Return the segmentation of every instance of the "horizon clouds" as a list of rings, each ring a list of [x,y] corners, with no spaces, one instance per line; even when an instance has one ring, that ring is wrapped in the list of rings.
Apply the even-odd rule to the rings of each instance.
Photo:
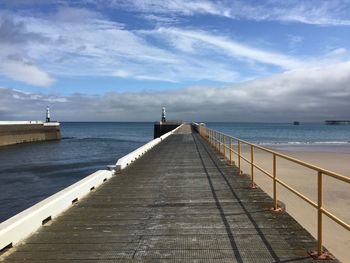
[[[38,119],[48,103],[59,120],[66,120],[151,121],[158,120],[160,108],[164,105],[173,119],[212,121],[278,121],[291,120],[320,121],[329,118],[350,118],[350,54],[349,50],[350,32],[350,4],[343,0],[331,1],[296,1],[222,1],[208,0],[196,1],[174,0],[118,1],[84,0],[51,2],[34,0],[28,1],[15,0],[0,2],[0,119]]]
[[[0,116],[18,120],[31,119],[43,119],[46,105],[51,105],[53,117],[60,121],[159,121],[161,107],[166,106],[169,119],[189,121],[239,121],[290,122],[294,120],[303,121],[323,121],[327,119],[350,119],[349,103],[350,99],[350,62],[341,64],[320,69],[292,71],[241,84],[219,88],[196,86],[180,89],[164,91],[110,92],[100,95],[87,95],[76,93],[68,96],[50,95],[24,92],[14,89],[0,88]]]

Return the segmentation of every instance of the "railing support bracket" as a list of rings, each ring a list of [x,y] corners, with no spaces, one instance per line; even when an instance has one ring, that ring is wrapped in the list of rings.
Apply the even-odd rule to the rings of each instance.
[[[244,187],[244,189],[256,189],[259,187],[254,183],[252,184],[247,185],[249,186]]]
[[[275,208],[273,206],[270,210],[270,211],[275,212],[283,212],[284,211],[283,208],[279,207]]]
[[[323,251],[320,255],[319,253],[316,249],[315,251],[309,251],[308,253],[313,259],[318,260],[332,260],[335,258],[327,251]]]

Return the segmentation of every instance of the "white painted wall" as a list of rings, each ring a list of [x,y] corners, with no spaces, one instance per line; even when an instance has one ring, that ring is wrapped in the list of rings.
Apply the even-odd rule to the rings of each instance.
[[[132,152],[119,159],[116,164],[116,171],[121,170],[125,168],[155,146],[172,134],[178,130],[183,124],[180,125],[180,126],[169,132],[165,134],[160,137],[153,140],[140,147]]]
[[[0,224],[0,250],[4,248],[10,244],[14,245],[16,244],[30,235],[42,226],[43,221],[49,217],[53,219],[64,211],[72,206],[72,201],[77,199],[79,200],[88,194],[89,194],[92,188],[96,188],[113,175],[113,171],[99,170],[74,184],[49,197]]]
[[[0,125],[15,125],[30,124],[43,124],[43,122],[41,121],[0,121]]]
[[[58,122],[51,122],[47,123],[42,121],[0,121],[0,125],[20,125],[37,124],[42,124],[44,126],[58,126],[61,124]]]

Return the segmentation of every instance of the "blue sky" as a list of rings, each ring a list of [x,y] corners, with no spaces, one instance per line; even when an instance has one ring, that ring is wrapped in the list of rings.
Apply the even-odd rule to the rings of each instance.
[[[350,105],[340,101],[326,111],[321,107],[337,98],[345,100],[349,94],[348,81],[350,77],[350,2],[344,0],[322,1],[271,0],[267,1],[249,1],[123,0],[83,0],[79,1],[7,0],[0,2],[0,94],[3,100],[0,109],[0,119],[35,118],[40,112],[35,107],[52,104],[59,118],[65,120],[75,120],[67,109],[80,105],[82,111],[81,120],[124,120],[129,111],[135,114],[139,120],[151,120],[157,116],[161,105],[169,106],[176,118],[199,118],[204,119],[264,121],[272,109],[286,114],[273,116],[273,120],[292,119],[320,120],[331,117],[344,118],[349,117]],[[249,116],[242,116],[242,110],[231,107],[230,101],[245,104],[257,100]],[[15,113],[17,104],[27,106],[29,114],[19,115]],[[195,107],[208,105],[218,112],[196,112]],[[86,101],[90,101],[91,113],[84,115]],[[292,99],[296,99],[302,104],[286,106]],[[310,98],[310,94],[318,94],[321,98]],[[115,100],[104,105],[106,98]],[[231,111],[218,110],[229,106]],[[144,108],[134,113],[134,107]],[[220,92],[227,100],[217,97]],[[159,101],[154,102],[154,97],[159,97]],[[228,117],[222,119],[223,113]]]

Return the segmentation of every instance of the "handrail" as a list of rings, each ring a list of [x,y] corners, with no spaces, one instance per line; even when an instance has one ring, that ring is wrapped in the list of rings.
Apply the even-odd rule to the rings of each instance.
[[[350,225],[339,218],[323,207],[323,175],[329,176],[343,182],[350,184],[350,178],[345,176],[322,168],[295,158],[289,156],[238,138],[206,127],[202,125],[197,127],[197,130],[202,137],[210,144],[214,146],[219,152],[223,154],[225,159],[228,159],[232,164],[232,154],[235,154],[238,158],[238,167],[240,175],[241,173],[241,160],[243,160],[250,164],[251,187],[255,189],[254,174],[254,169],[259,170],[273,180],[273,210],[277,211],[281,209],[277,206],[277,189],[276,185],[279,184],[312,206],[317,209],[318,214],[317,231],[317,251],[316,256],[320,257],[324,254],[323,247],[323,221],[322,215],[324,214],[329,218],[339,225],[350,231]],[[317,172],[318,179],[317,180],[317,194],[318,198],[317,202],[312,201],[312,200],[284,182],[277,177],[277,168],[276,161],[277,157],[281,158],[308,168]],[[271,154],[273,157],[272,174],[268,172],[254,162],[254,149],[258,149]],[[241,154],[241,150],[242,144],[250,146],[250,159]],[[233,145],[237,145],[237,151],[233,150]],[[229,151],[229,157],[227,157],[226,151]]]

